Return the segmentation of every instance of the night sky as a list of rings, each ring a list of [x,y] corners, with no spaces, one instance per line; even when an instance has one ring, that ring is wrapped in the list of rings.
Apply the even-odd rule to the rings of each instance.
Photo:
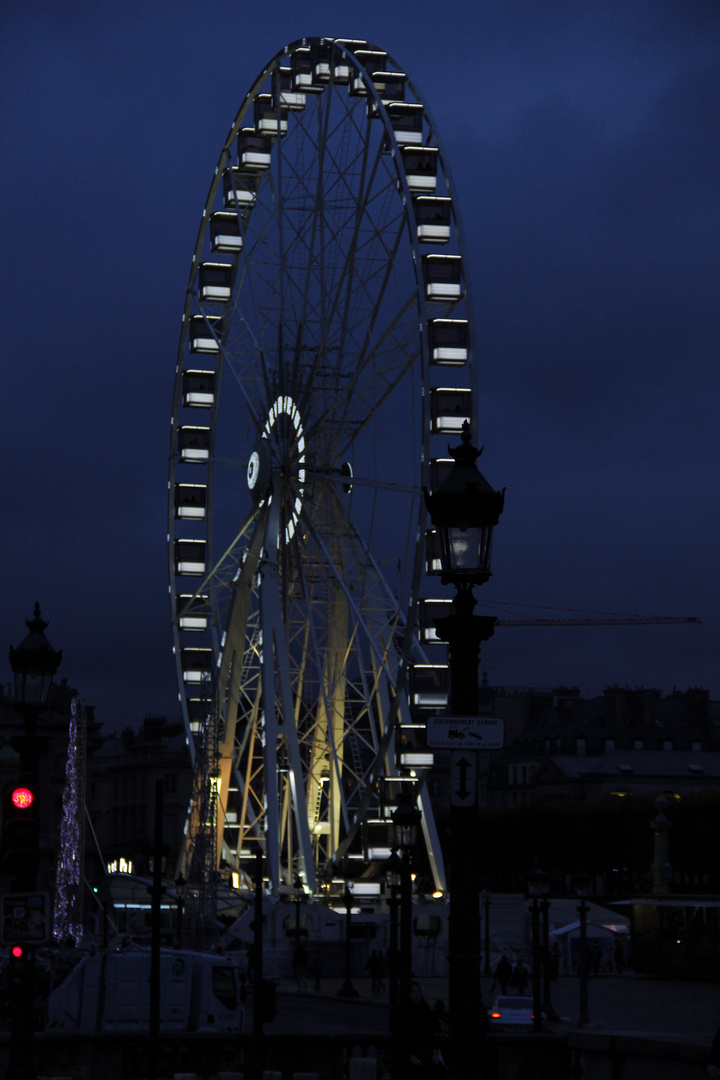
[[[672,689],[702,684],[720,698],[718,617],[720,328],[720,6],[714,1],[400,2],[167,2],[110,4],[5,0],[0,11],[2,297],[4,578],[0,641],[17,646],[36,599],[50,623],[46,636],[64,654],[61,670],[109,728],[138,723],[147,711],[177,716],[166,571],[166,498],[172,391],[183,299],[200,217],[222,142],[252,81],[270,58],[299,36],[364,37],[388,51],[418,84],[441,134],[463,221],[478,355],[483,472],[496,488],[507,486],[506,508],[495,536],[494,577],[481,591],[483,613],[568,616],[578,611],[700,616],[703,626],[498,630],[481,660],[491,682],[504,685],[577,685],[588,695],[614,683]]]

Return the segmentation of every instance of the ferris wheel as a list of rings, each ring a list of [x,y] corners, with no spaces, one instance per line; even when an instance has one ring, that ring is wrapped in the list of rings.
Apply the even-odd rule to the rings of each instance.
[[[428,793],[422,781],[430,762],[408,692],[408,670],[424,659],[414,628],[426,559],[424,486],[432,486],[448,442],[474,412],[468,294],[450,177],[430,115],[411,80],[387,53],[364,41],[319,38],[296,41],[274,57],[252,84],[222,148],[202,216],[187,289],[174,388],[169,487],[168,540],[174,647],[180,696],[191,749],[215,746],[203,759],[215,804],[194,814],[211,819],[217,859],[240,871],[259,848],[265,853],[272,891],[300,879],[310,893],[344,856],[360,858],[366,867],[389,852],[389,816],[402,790],[418,799],[435,886],[444,888],[444,872]]]

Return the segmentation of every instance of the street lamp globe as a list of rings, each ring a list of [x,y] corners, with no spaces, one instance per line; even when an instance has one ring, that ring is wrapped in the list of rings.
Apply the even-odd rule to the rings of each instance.
[[[470,425],[466,419],[462,424],[461,445],[447,449],[454,460],[447,475],[434,491],[425,490],[426,507],[437,532],[441,578],[442,582],[468,587],[486,582],[491,575],[490,566],[493,530],[503,509],[505,489],[497,493],[476,467],[476,460],[482,452],[472,445]]]
[[[549,895],[551,883],[549,875],[538,867],[534,867],[527,875],[527,888],[529,896],[535,900],[541,899]]]
[[[39,604],[36,602],[32,619],[26,621],[29,633],[17,648],[10,647],[9,654],[10,663],[14,678],[16,702],[28,705],[42,706],[47,703],[51,683],[61,661],[62,651],[54,650],[45,636],[44,631],[49,624],[41,618]]]

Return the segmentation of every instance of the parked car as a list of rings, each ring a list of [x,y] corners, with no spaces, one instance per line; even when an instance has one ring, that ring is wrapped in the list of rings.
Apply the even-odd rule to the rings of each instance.
[[[510,995],[497,997],[489,1013],[490,1029],[498,1031],[533,1031],[533,998],[519,995]],[[544,1016],[542,1022],[543,1030],[547,1026]]]

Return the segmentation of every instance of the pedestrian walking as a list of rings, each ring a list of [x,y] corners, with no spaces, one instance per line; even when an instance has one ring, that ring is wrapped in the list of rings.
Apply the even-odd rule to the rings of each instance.
[[[494,992],[497,984],[499,983],[502,996],[508,993],[508,988],[513,972],[512,965],[504,953],[498,963],[495,970],[494,980],[490,992]]]

